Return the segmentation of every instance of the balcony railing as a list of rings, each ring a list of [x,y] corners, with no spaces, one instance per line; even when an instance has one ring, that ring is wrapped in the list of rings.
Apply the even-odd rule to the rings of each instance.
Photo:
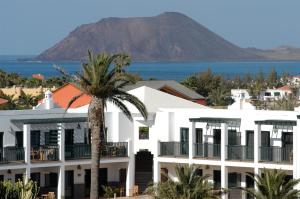
[[[36,161],[58,161],[59,159],[59,146],[57,145],[53,145],[49,146],[40,146],[32,147],[31,150],[31,160]]]
[[[101,157],[104,158],[123,157],[128,157],[128,143],[126,142],[109,142],[105,144],[105,145],[101,150]],[[79,143],[81,144],[67,145],[65,147],[65,158],[66,160],[79,159],[90,159],[91,157],[91,145],[87,144]]]
[[[66,145],[65,148],[65,159],[69,160],[70,159],[87,159],[91,158],[91,145],[85,144],[76,144],[72,145]]]
[[[220,144],[201,143],[196,143],[195,145],[194,143],[195,157],[209,158],[214,159],[220,159],[221,153],[221,148]]]
[[[189,154],[189,146],[188,142],[160,142],[160,156],[188,156]]]
[[[101,157],[104,158],[121,157],[128,157],[128,143],[126,142],[107,142],[103,148],[102,147],[101,153]]]
[[[227,159],[230,160],[253,160],[254,158],[254,149],[253,147],[238,145],[228,145],[227,148]]]
[[[270,146],[268,147],[260,147],[260,161],[273,162],[275,162],[280,163],[278,162],[292,163],[293,161],[293,154],[292,149],[293,151],[293,146],[285,147]]]
[[[24,148],[22,147],[5,147],[4,149],[0,149],[0,163],[4,164],[6,163],[23,162],[24,162]]]

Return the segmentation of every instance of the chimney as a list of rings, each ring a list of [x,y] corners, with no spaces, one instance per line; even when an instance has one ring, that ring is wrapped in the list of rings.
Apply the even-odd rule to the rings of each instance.
[[[43,100],[45,107],[45,109],[52,109],[54,106],[52,95],[52,92],[49,90],[48,89],[45,93],[44,100]]]

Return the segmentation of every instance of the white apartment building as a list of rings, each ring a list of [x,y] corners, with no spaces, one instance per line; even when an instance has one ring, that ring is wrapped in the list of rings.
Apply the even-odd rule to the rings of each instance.
[[[212,109],[144,86],[127,91],[138,97],[147,107],[150,116],[146,122],[134,107],[128,105],[133,115],[133,122],[129,121],[117,108],[109,103],[105,114],[107,130],[107,145],[103,150],[101,158],[100,179],[100,184],[120,187],[124,187],[125,195],[130,195],[134,186],[138,186],[140,191],[144,190],[149,182],[158,182],[163,179],[160,173],[166,173],[172,178],[176,180],[174,167],[178,164],[194,164],[199,166],[199,175],[210,174],[209,180],[217,187],[230,188],[232,192],[222,198],[247,198],[246,194],[236,188],[254,186],[253,181],[246,174],[257,174],[264,168],[275,168],[284,170],[291,178],[300,178],[300,149],[297,145],[300,141],[300,122],[299,111],[274,111],[243,109],[239,106],[235,109]],[[87,105],[82,107],[65,111],[56,107],[51,100],[51,93],[47,93],[44,102],[34,110],[10,111],[0,111],[0,135],[1,153],[0,178],[14,180],[25,174],[38,182],[41,187],[41,192],[55,191],[58,198],[83,198],[89,195],[90,165],[90,136],[86,121],[87,111]]]

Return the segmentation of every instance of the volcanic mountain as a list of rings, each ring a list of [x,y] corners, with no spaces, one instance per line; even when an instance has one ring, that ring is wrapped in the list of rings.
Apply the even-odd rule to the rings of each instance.
[[[75,29],[66,37],[52,47],[41,53],[36,59],[41,60],[79,60],[84,58],[87,54],[87,50],[89,49],[95,52],[108,52],[112,53],[121,52],[125,52],[131,55],[132,59],[136,61],[181,61],[204,60],[248,60],[261,59],[260,55],[239,47],[227,41],[194,20],[180,13],[172,12],[167,12],[157,16],[151,17],[119,18],[105,18],[95,23],[82,25]]]

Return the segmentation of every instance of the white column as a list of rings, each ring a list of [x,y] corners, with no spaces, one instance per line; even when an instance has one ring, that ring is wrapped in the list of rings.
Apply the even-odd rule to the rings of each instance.
[[[221,126],[221,160],[222,164],[224,164],[227,157],[227,147],[226,147],[228,143],[228,127],[226,123],[222,123]]]
[[[242,188],[246,188],[246,173],[241,173],[241,186]],[[242,199],[246,199],[246,192],[244,191],[242,191]]]
[[[31,178],[31,170],[30,166],[27,166],[25,172],[25,180],[27,181],[29,181],[27,180]]]
[[[192,164],[193,158],[195,154],[194,153],[195,134],[195,122],[191,122],[191,125],[189,131],[189,163]]]
[[[254,178],[256,175],[260,175],[261,174],[261,170],[257,167],[255,167],[254,170]],[[255,185],[255,189],[257,189],[257,185],[255,182],[254,187]]]
[[[58,181],[57,194],[57,199],[64,199],[65,195],[65,166],[63,165],[64,166],[60,166],[59,169]]]
[[[30,124],[23,124],[23,138],[24,154],[25,152],[24,157],[24,159],[25,163],[29,165],[30,167],[30,161],[31,163],[30,156],[31,151],[30,134],[31,128]]]
[[[59,160],[63,162],[65,161],[65,131],[64,124],[60,123],[57,124],[58,128],[58,136],[59,134],[58,138],[59,152]]]
[[[255,171],[258,171],[258,165],[260,158],[260,154],[261,138],[261,126],[262,125],[258,124],[257,123],[256,128],[254,131],[254,161]]]
[[[127,169],[126,186],[126,196],[130,196],[131,190],[133,189],[135,181],[135,158],[133,150],[133,143],[131,139],[129,139],[128,142],[128,154],[129,160]]]
[[[160,182],[161,178],[161,165],[159,161],[158,161],[156,157],[153,162],[153,175],[154,173],[153,179],[154,183],[156,183]]]
[[[228,169],[223,163],[221,166],[221,187],[225,189],[228,189]],[[228,199],[228,194],[224,194],[223,196],[222,194],[222,199]]]

